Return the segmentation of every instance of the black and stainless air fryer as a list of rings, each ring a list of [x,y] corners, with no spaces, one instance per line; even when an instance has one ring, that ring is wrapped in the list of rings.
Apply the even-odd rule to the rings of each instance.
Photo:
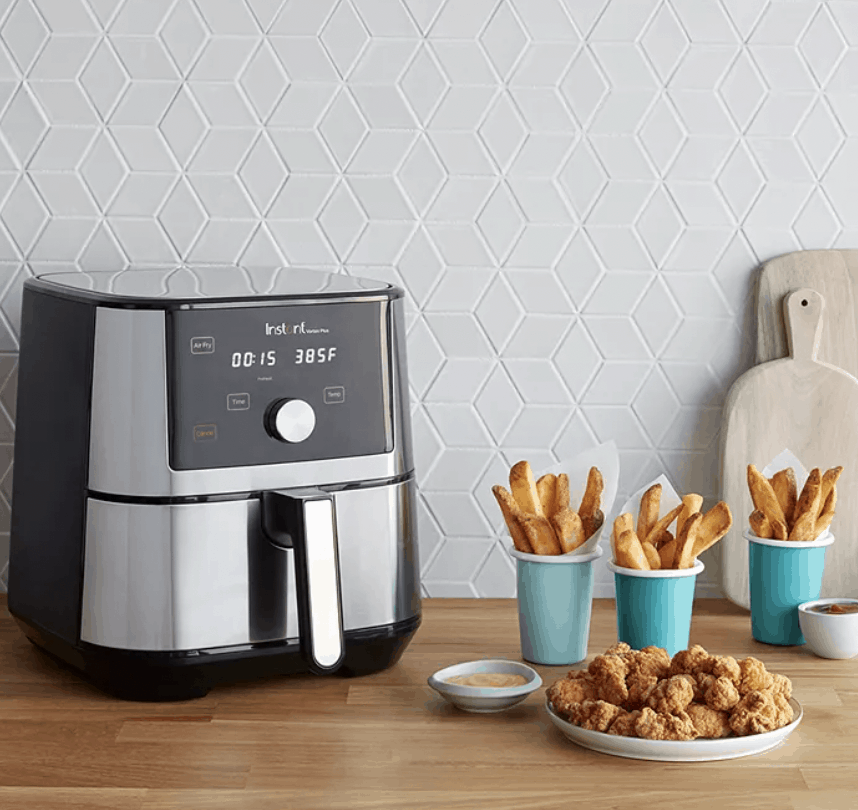
[[[26,635],[37,645],[117,696],[133,699],[174,699],[202,695],[215,683],[297,672],[364,674],[388,667],[398,659],[420,623],[414,480],[405,356],[402,291],[386,283],[289,268],[262,272],[233,267],[179,268],[108,272],[56,272],[29,280],[24,284],[16,428],[8,607]]]

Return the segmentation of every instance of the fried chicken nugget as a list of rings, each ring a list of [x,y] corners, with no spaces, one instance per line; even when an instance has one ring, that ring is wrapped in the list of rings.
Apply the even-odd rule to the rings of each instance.
[[[780,694],[784,699],[788,701],[792,694],[792,682],[788,677],[775,673],[771,673],[773,678],[773,685],[767,690],[773,695]]]
[[[792,722],[794,718],[794,712],[787,699],[780,693],[774,693],[774,700],[777,711],[777,728],[780,728]]]
[[[723,656],[715,655],[713,658],[713,664],[711,670],[712,675],[717,678],[722,676],[726,676],[738,687],[741,680],[741,669],[737,660],[731,656]]]
[[[703,698],[706,706],[712,709],[729,712],[740,702],[740,695],[736,686],[727,676],[723,675],[716,678],[712,676],[712,681],[705,690],[703,694]]]
[[[588,671],[592,677],[598,689],[599,698],[618,706],[622,705],[628,700],[628,689],[626,685],[626,677],[628,673],[628,666],[621,656],[603,654],[595,657],[588,667]]]
[[[633,651],[633,655],[632,666],[635,671],[645,674],[657,676],[659,678],[668,677],[671,661],[672,660],[665,649],[654,646],[648,646],[638,651]]]
[[[771,673],[768,672],[763,662],[752,656],[750,656],[739,661],[741,677],[738,687],[739,694],[743,696],[755,690],[766,690],[772,687],[774,683],[774,679]]]
[[[730,717],[730,726],[734,733],[739,736],[768,732],[780,727],[779,723],[784,719],[785,713],[776,705],[775,700],[770,693],[757,690],[753,690],[746,693],[732,711]]]
[[[559,715],[569,717],[573,705],[582,703],[588,700],[598,700],[598,689],[586,672],[582,672],[584,677],[560,679],[547,689],[547,697],[553,708]]]
[[[623,710],[620,706],[601,700],[594,701],[589,700],[582,703],[573,705],[570,714],[570,722],[582,728],[595,731],[605,732]]]
[[[646,705],[658,713],[673,714],[679,714],[693,701],[695,680],[690,674],[680,674],[658,681],[647,698]]]
[[[616,717],[606,732],[613,735],[629,737],[636,737],[635,726],[641,713],[640,709],[631,711],[624,711]]]
[[[630,646],[625,642],[618,641],[605,651],[605,655],[616,655],[620,656],[634,652]]]
[[[687,712],[683,711],[676,715],[657,713],[648,707],[644,707],[635,724],[635,731],[638,737],[655,740],[676,740],[685,741],[694,739],[698,736],[696,728]]]
[[[708,706],[696,703],[692,703],[687,707],[686,711],[700,738],[721,738],[729,736],[733,732],[730,723],[730,712],[715,709]]]
[[[629,695],[625,705],[630,710],[640,709],[645,706],[647,700],[659,681],[657,676],[636,672],[629,675],[626,680]]]
[[[701,645],[693,645],[692,647],[678,652],[673,656],[669,670],[669,675],[686,674],[695,675],[699,672],[710,673],[714,664],[713,657]]]

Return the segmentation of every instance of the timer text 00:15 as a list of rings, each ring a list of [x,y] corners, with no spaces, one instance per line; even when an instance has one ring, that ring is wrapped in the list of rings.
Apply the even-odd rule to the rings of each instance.
[[[276,362],[276,349],[262,352],[234,352],[231,357],[231,367],[236,368],[250,368],[256,366],[274,366]],[[320,364],[330,362],[336,357],[337,347],[321,347],[319,348],[295,348],[294,364]]]

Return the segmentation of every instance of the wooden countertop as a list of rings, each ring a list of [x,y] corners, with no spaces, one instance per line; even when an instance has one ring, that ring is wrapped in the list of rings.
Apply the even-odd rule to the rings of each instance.
[[[423,626],[399,663],[388,671],[359,679],[293,677],[216,688],[200,700],[168,704],[126,703],[109,698],[39,654],[14,625],[0,595],[0,807],[18,810],[159,810],[244,808],[248,810],[390,808],[568,809],[578,799],[587,810],[672,806],[690,810],[749,808],[756,810],[827,810],[858,807],[858,659],[828,662],[803,647],[777,649],[752,640],[748,613],[724,600],[697,599],[690,639],[713,652],[741,657],[752,654],[794,681],[794,693],[804,708],[804,721],[780,749],[749,758],[711,763],[659,763],[616,758],[577,748],[549,723],[542,689],[508,712],[481,716],[461,712],[444,701],[425,684],[431,672],[460,661],[490,657],[520,658],[515,600],[425,600]],[[589,648],[591,658],[617,640],[613,600],[595,600]],[[567,667],[537,667],[547,685],[567,672]]]

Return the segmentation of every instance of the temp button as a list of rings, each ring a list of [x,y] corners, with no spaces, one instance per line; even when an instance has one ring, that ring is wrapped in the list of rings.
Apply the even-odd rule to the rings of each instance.
[[[344,402],[345,398],[345,391],[343,386],[334,386],[332,387],[326,387],[323,392],[324,396],[324,404],[339,404]]]
[[[246,410],[250,409],[250,398],[249,393],[234,393],[227,396],[227,409],[231,411]]]

